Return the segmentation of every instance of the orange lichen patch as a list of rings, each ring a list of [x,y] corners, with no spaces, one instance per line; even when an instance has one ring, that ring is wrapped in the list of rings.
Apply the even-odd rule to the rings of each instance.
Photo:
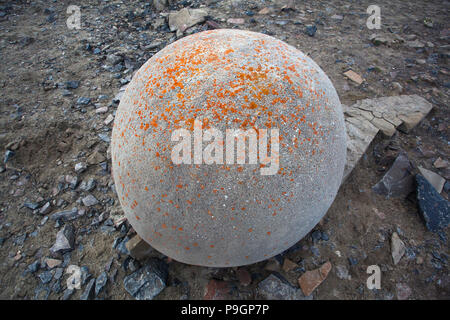
[[[138,205],[137,201],[135,200],[134,200],[131,205],[130,208],[133,209]]]

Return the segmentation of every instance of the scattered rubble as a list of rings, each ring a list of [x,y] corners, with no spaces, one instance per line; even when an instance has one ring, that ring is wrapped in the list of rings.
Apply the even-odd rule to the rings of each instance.
[[[279,275],[272,274],[258,284],[258,294],[262,297],[269,300],[311,300],[313,296],[305,297],[301,290],[290,285],[288,281],[284,279]]]

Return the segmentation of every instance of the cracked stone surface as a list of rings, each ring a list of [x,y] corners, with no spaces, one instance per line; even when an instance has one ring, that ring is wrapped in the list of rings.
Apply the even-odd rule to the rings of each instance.
[[[434,107],[427,100],[417,95],[402,95],[398,96],[384,97],[373,99],[368,99],[360,100],[351,106],[342,105],[344,113],[347,132],[347,161],[344,173],[344,177],[343,182],[346,179],[367,149],[371,142],[380,131],[385,135],[390,137],[395,133],[397,129],[404,132],[408,132],[416,126],[430,111]]]

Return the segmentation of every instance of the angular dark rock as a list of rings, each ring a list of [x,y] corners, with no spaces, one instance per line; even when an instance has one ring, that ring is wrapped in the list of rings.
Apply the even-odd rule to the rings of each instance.
[[[69,300],[71,296],[72,296],[75,291],[74,289],[66,289],[64,292],[63,297],[60,299],[65,300]]]
[[[85,285],[88,279],[89,280],[91,278],[91,274],[89,272],[89,268],[87,266],[83,266],[79,269],[81,269],[81,285]]]
[[[88,105],[91,101],[91,99],[86,97],[80,97],[79,99],[78,97],[77,104],[80,105]]]
[[[51,207],[50,202],[47,202],[40,208],[39,213],[41,215],[45,215],[51,211]]]
[[[401,153],[396,159],[392,166],[379,182],[374,186],[372,187],[373,191],[380,195],[384,195],[388,198],[393,197],[405,197],[414,190],[414,178],[411,173],[413,169],[412,165],[405,153]]]
[[[51,215],[51,219],[55,221],[61,219],[64,221],[70,221],[75,219],[78,218],[78,209],[75,207],[70,210],[67,210],[55,213]]]
[[[58,293],[61,292],[61,281],[57,280],[52,286],[51,289],[54,293]]]
[[[98,204],[100,202],[92,195],[90,194],[83,198],[82,197],[82,201],[84,205],[88,207],[93,206]]]
[[[27,267],[27,271],[31,273],[34,273],[39,270],[39,269],[41,265],[40,266],[40,262],[41,261],[37,260],[31,264]]]
[[[117,244],[115,240],[115,242],[113,246],[114,247],[121,253],[125,255],[129,255],[130,253],[127,248],[126,245],[126,244],[129,240],[129,238],[128,236],[121,240],[117,240]]]
[[[64,268],[56,268],[54,276],[54,279],[58,280],[62,277],[64,270]]]
[[[66,81],[65,84],[65,88],[68,89],[77,89],[79,86],[79,81]]]
[[[4,163],[6,164],[15,154],[14,152],[10,150],[6,150],[4,158]]]
[[[95,296],[97,296],[99,294],[106,284],[108,279],[106,272],[102,272],[99,277],[95,280]]]
[[[56,236],[56,240],[54,244],[50,249],[50,252],[53,254],[62,253],[73,250],[74,248],[75,237],[74,230],[73,226],[69,225],[65,225],[57,234]]]
[[[138,300],[151,300],[159,294],[166,286],[168,271],[168,266],[163,261],[156,258],[151,258],[146,265],[124,279],[124,286],[128,293]]]
[[[80,300],[89,300],[93,298],[94,296],[94,290],[96,279],[91,279],[87,285],[84,291],[80,297]]]
[[[96,185],[96,181],[92,178],[88,179],[90,180],[83,180],[81,184],[80,185],[80,189],[84,191],[90,191],[94,189]]]
[[[450,219],[450,208],[449,201],[443,198],[429,182],[421,175],[417,173],[416,177],[417,185],[417,197],[419,204],[419,210],[423,217],[427,228],[431,231],[436,232],[448,226]]]
[[[30,209],[33,210],[37,209],[39,206],[39,204],[38,203],[26,202],[24,204],[25,207]]]
[[[311,37],[313,37],[315,34],[317,30],[317,27],[314,25],[309,25],[307,26],[306,27],[305,32]]]
[[[322,235],[321,231],[317,230],[315,231],[313,231],[311,235],[313,242],[317,242],[317,241],[321,240],[322,236]]]
[[[39,277],[40,279],[43,284],[49,283],[51,280],[53,276],[52,272],[50,271],[45,271],[41,273],[40,272]]]

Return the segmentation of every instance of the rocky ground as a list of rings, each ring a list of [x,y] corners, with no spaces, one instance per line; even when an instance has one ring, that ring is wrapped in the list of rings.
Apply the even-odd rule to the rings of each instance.
[[[81,10],[81,30],[70,30],[66,24],[68,4],[62,1],[0,1],[0,46],[2,61],[0,68],[0,144],[4,156],[0,170],[0,298],[5,299],[194,299],[213,298],[250,299],[255,298],[308,299],[448,299],[450,295],[448,224],[449,160],[449,70],[448,66],[450,30],[447,24],[450,3],[446,1],[376,1],[381,10],[381,30],[369,30],[366,25],[368,1],[276,1],[216,0],[152,1],[87,0],[74,2]],[[135,234],[123,218],[110,173],[109,139],[115,113],[122,90],[137,69],[156,52],[179,37],[214,28],[241,28],[268,34],[285,41],[311,56],[329,76],[344,104],[351,105],[361,99],[415,93],[433,104],[433,109],[423,121],[407,133],[398,131],[391,137],[379,133],[342,186],[334,203],[325,217],[310,234],[289,250],[270,260],[239,268],[208,268],[184,265],[153,251],[143,258],[129,255],[137,243],[125,245]],[[412,180],[401,187],[401,196],[387,197],[372,190],[401,154],[407,158]],[[418,178],[419,202],[413,177],[420,166],[437,173],[445,184],[440,195],[430,185]],[[378,265],[381,271],[381,289],[369,290],[366,285],[369,265]],[[423,219],[435,209],[418,207],[439,202],[444,214],[436,226]],[[68,289],[66,283],[74,269],[81,272],[81,289]],[[168,13],[191,9],[187,26]],[[360,77],[343,75],[350,70]]]

